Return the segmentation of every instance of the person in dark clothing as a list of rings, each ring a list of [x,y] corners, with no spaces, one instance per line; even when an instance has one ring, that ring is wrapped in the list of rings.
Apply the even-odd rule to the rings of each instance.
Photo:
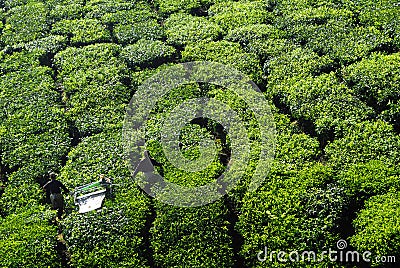
[[[69,193],[69,191],[60,181],[56,180],[56,174],[54,173],[50,173],[50,178],[51,180],[44,185],[43,188],[46,192],[48,194],[50,194],[50,199],[52,206],[52,208],[57,210],[57,215],[60,220],[62,215],[63,214],[64,206],[64,199],[62,193],[61,195],[61,191],[62,189],[64,193]]]

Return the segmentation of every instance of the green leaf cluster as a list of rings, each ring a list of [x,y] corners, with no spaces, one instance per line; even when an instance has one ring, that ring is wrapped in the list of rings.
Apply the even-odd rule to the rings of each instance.
[[[58,80],[61,85],[63,95],[63,99],[66,104],[66,117],[73,122],[77,129],[79,136],[86,135],[121,126],[125,108],[125,103],[128,101],[130,92],[126,85],[127,73],[126,66],[119,57],[120,46],[113,44],[96,44],[87,46],[80,48],[75,48],[71,47],[56,54],[54,62],[59,72]]]

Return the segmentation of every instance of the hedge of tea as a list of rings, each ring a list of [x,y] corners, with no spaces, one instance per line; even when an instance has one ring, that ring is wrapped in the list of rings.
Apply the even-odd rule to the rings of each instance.
[[[62,109],[59,102],[59,95],[55,90],[55,85],[52,75],[52,70],[46,67],[34,67],[31,69],[24,69],[13,72],[6,73],[1,77],[0,88],[2,103],[1,126],[2,162],[12,168],[35,164],[49,168],[59,169],[61,163],[60,158],[65,154],[69,147],[68,128]]]
[[[353,89],[357,97],[362,100],[374,109],[378,117],[393,124],[398,131],[400,126],[399,116],[399,107],[398,103],[400,91],[400,77],[399,72],[400,60],[399,53],[387,55],[380,53],[373,53],[367,58],[357,63],[351,65],[343,69],[343,77],[348,85]]]
[[[46,19],[47,14],[48,10],[44,4],[39,2],[33,2],[26,5],[21,6],[17,6],[11,9],[7,12],[7,16],[6,23],[2,32],[1,41],[2,42],[7,45],[13,45],[17,44],[21,42],[26,42],[41,38],[45,36],[49,29]]]
[[[394,264],[394,260],[389,259],[390,256],[394,257],[396,261],[399,256],[399,252],[400,242],[398,238],[400,225],[399,220],[399,195],[398,191],[391,191],[384,194],[375,196],[367,201],[364,208],[359,212],[354,222],[355,228],[355,235],[351,237],[351,242],[355,244],[358,249],[362,252],[367,250],[371,252],[372,266],[383,267],[387,261],[390,264]],[[380,259],[376,260],[376,257],[380,257]]]
[[[220,40],[222,41],[202,42],[188,44],[182,52],[182,61],[214,61],[229,65],[237,69],[247,75],[253,80],[257,82],[261,82],[261,66],[258,57],[254,54],[245,52],[238,43],[228,42],[230,41]]]
[[[245,193],[239,209],[239,219],[235,227],[243,237],[244,241],[240,253],[247,267],[263,267],[267,264],[257,260],[257,254],[267,246],[269,252],[283,250],[287,252],[295,250],[301,251],[306,250],[326,249],[333,245],[338,237],[338,225],[343,206],[346,200],[343,190],[334,180],[334,173],[331,168],[318,162],[321,153],[318,141],[301,132],[298,125],[290,122],[287,117],[276,115],[278,135],[276,156],[267,180],[259,190]],[[268,267],[284,267],[285,263],[279,263],[276,259],[270,260],[267,254]],[[310,264],[305,262],[291,264],[295,267],[303,267]],[[323,262],[320,266],[333,265],[333,263]]]
[[[155,208],[156,216],[151,231],[151,244],[153,251],[154,264],[160,267],[178,267],[183,264],[185,265],[199,267],[232,267],[235,261],[234,256],[232,238],[230,234],[230,229],[229,214],[227,206],[221,201],[199,208],[178,208],[162,204],[157,204]]]
[[[130,91],[125,84],[127,77],[127,71],[126,66],[119,57],[121,47],[114,44],[98,44],[77,48],[70,47],[56,54],[54,58],[54,63],[57,69],[58,73],[57,79],[61,85],[63,101],[66,103],[66,115],[68,119],[72,121],[80,136],[99,132],[105,129],[114,128],[121,125],[124,112],[125,103],[128,102]]]

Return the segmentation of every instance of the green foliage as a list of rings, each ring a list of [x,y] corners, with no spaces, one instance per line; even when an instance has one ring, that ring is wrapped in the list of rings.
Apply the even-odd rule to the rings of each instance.
[[[115,26],[114,31],[115,36],[119,43],[126,44],[131,44],[141,39],[154,40],[163,38],[164,34],[163,28],[159,24],[156,19],[152,19],[147,21],[130,24],[119,24]]]
[[[83,47],[84,48],[69,48],[55,55],[55,64],[59,71],[59,81],[62,85],[63,94],[63,98],[66,103],[66,116],[74,123],[80,135],[86,135],[92,133],[97,133],[103,130],[110,129],[121,126],[125,109],[125,103],[129,101],[129,90],[124,83],[127,77],[126,70],[126,66],[118,57],[120,46],[113,44],[97,44]]]
[[[47,171],[40,167],[36,166],[26,166],[12,173],[8,178],[4,192],[0,198],[0,210],[6,214],[12,214],[22,208],[26,209],[30,207],[38,206],[42,200],[44,195],[37,182],[38,178],[41,178]]]
[[[44,67],[38,67],[5,74],[0,79],[0,108],[3,112],[0,115],[0,129],[5,131],[1,131],[0,139],[2,158],[2,163],[14,167],[34,164],[57,170],[61,164],[61,157],[66,154],[69,147],[69,140],[67,132],[67,126],[62,109],[59,106],[58,94],[54,89],[54,82],[51,76],[51,69]],[[8,102],[4,100],[14,100]]]
[[[373,160],[380,160],[392,164],[398,163],[400,158],[399,154],[400,140],[399,136],[394,133],[392,126],[382,121],[378,120],[373,122],[366,121],[352,125],[349,125],[344,131],[341,138],[336,139],[325,148],[325,152],[329,160],[336,168],[341,169],[348,167],[356,163],[364,163]]]
[[[374,259],[375,257],[384,256],[396,256],[396,261],[399,256],[400,244],[399,236],[400,230],[400,196],[398,192],[392,192],[394,191],[373,197],[366,202],[365,208],[361,210],[353,224],[355,228],[355,235],[351,237],[351,242],[359,252],[368,251],[372,252],[371,258],[373,266],[383,267],[383,263],[377,263]]]
[[[117,56],[120,50],[120,46],[115,44],[97,44],[95,45],[90,45],[80,48],[69,47],[65,50],[58,53],[54,58],[54,63],[59,71],[61,76],[64,75],[75,72],[81,69],[96,69],[108,64],[113,65],[120,64]]]
[[[198,172],[191,172],[179,169],[170,163],[168,161],[163,154],[161,145],[158,140],[152,140],[148,142],[148,147],[151,151],[155,159],[163,165],[162,171],[165,178],[170,182],[190,187],[194,187],[206,184],[214,181],[224,170],[224,166],[217,160],[212,161],[208,167]],[[189,125],[181,131],[182,154],[188,159],[193,160],[199,157],[198,145],[201,139],[212,139],[205,130],[197,125]],[[221,150],[221,144],[217,144],[217,148],[220,153]],[[150,129],[150,131],[155,131],[154,129]]]
[[[168,14],[180,11],[188,12],[203,8],[210,4],[213,1],[207,0],[155,0],[154,3],[158,10],[161,14]]]
[[[283,15],[278,18],[278,25],[287,31],[287,36],[293,38],[298,42],[313,50],[319,54],[326,54],[332,59],[342,64],[353,62],[366,56],[372,51],[390,43],[391,39],[386,33],[371,25],[365,27],[357,25],[355,15],[351,10],[347,9],[343,6],[337,6],[326,4],[322,4],[313,6],[305,1],[299,6],[293,3],[285,3],[281,8]]]
[[[89,8],[90,10],[87,16],[97,18],[109,26],[113,28],[113,33],[118,42],[124,44],[131,44],[141,39],[146,39],[151,40],[162,39],[164,35],[164,31],[163,29],[157,20],[158,15],[147,2],[127,2],[121,1],[116,4],[114,1],[91,1]]]
[[[337,224],[344,200],[343,190],[332,182],[334,174],[329,167],[315,161],[321,156],[318,140],[302,133],[295,122],[291,122],[286,115],[274,114],[277,131],[277,140],[275,158],[268,176],[262,186],[254,192],[245,192],[237,208],[239,219],[234,228],[243,236],[244,241],[240,253],[247,267],[265,267],[265,263],[259,262],[256,258],[258,252],[263,251],[267,245],[269,253],[273,250],[284,250],[288,252],[292,250],[307,250],[327,248],[332,245],[337,233]],[[279,267],[278,263],[268,261],[268,266]],[[305,267],[306,263],[293,264],[293,267]],[[284,267],[285,263],[280,264]]]
[[[348,123],[360,122],[367,119],[374,112],[362,102],[354,97],[349,89],[344,85],[339,83],[334,74],[334,73],[324,74],[315,78],[309,77],[305,79],[301,79],[296,82],[292,80],[290,87],[283,89],[285,96],[285,103],[289,108],[294,117],[309,120],[315,124],[316,132],[319,134],[328,132],[333,129],[340,129],[347,126]]]
[[[280,135],[277,140],[279,147],[276,152],[276,158],[279,159],[281,165],[288,170],[298,167],[300,167],[306,163],[316,159],[320,156],[319,148],[319,144],[317,140],[309,137],[305,134],[301,133],[296,133],[292,134]]]
[[[8,45],[14,45],[23,42],[28,42],[40,38],[45,37],[48,27],[46,20],[46,18],[48,11],[43,3],[34,2],[26,5],[13,8],[9,11],[8,11],[6,23],[4,27],[2,36],[1,37],[1,41]]]
[[[340,180],[346,190],[351,197],[357,197],[366,198],[372,196],[372,195],[383,194],[393,189],[397,189],[400,181],[400,171],[382,161],[372,160],[365,163],[358,163],[351,166],[340,175]]]
[[[24,209],[15,214],[11,214],[5,218],[0,218],[0,262],[3,267],[53,267],[62,265],[55,249],[56,243],[56,226],[50,225],[50,221],[54,214],[43,207],[39,206],[31,206]]]
[[[273,170],[262,187],[255,192],[247,192],[243,199],[243,204],[240,209],[239,220],[236,225],[236,229],[242,234],[244,241],[240,254],[245,260],[246,267],[265,267],[265,264],[257,260],[257,253],[264,250],[264,246],[268,247],[269,252],[283,250],[287,252],[309,250],[321,251],[333,246],[338,237],[337,224],[345,201],[343,189],[332,183],[332,172],[328,167],[317,163],[311,164],[301,169],[284,170],[280,164],[279,158],[274,165]],[[268,261],[268,267],[285,267],[285,263],[273,262]],[[292,263],[292,267],[304,267],[305,263]],[[324,266],[328,266],[324,261],[319,265]],[[334,262],[330,263],[330,267],[335,266]]]
[[[84,9],[82,4],[80,3],[70,3],[72,4],[64,5],[57,5],[52,9],[50,10],[49,15],[50,18],[55,21],[59,21],[64,19],[67,20],[81,19],[83,17],[84,13]]]
[[[261,61],[262,62],[266,62],[265,61],[275,57],[279,57],[285,54],[294,49],[294,44],[290,41],[285,38],[285,32],[271,25],[261,24],[254,24],[250,25],[236,28],[228,32],[228,33],[223,39],[233,42],[239,43],[243,47],[246,52],[257,54]]]
[[[144,22],[148,20],[156,19],[158,14],[154,11],[150,5],[144,2],[135,3],[135,6],[132,6],[132,9],[126,10],[117,10],[114,12],[104,14],[101,18],[102,22],[109,25],[120,24],[130,25],[131,24],[140,22]]]
[[[268,85],[273,94],[280,94],[284,95],[284,93],[280,93],[280,87],[290,86],[292,82],[304,78],[311,76],[316,76],[320,74],[324,71],[332,68],[333,64],[332,60],[325,56],[320,56],[309,49],[305,49],[300,47],[294,47],[293,49],[274,58],[266,62],[264,66],[264,71],[267,76]]]
[[[374,110],[357,98],[357,94],[351,89],[344,84],[340,82],[335,73],[331,72],[327,74],[323,72],[332,68],[334,63],[326,56],[320,57],[315,53],[307,49],[296,48],[292,51],[279,57],[272,59],[266,63],[264,67],[265,71],[268,75],[267,80],[269,87],[272,90],[267,94],[279,99],[291,113],[296,118],[313,122],[317,133],[324,136],[335,130],[337,131],[345,127],[351,123],[360,122],[369,118],[373,115]]]
[[[127,163],[124,160],[124,154],[123,154],[120,134],[120,130],[110,132],[106,132],[98,134],[82,139],[78,146],[69,152],[68,156],[68,160],[60,175],[60,180],[62,180],[68,188],[72,189],[78,186],[92,182],[97,181],[100,174],[105,174],[106,177],[110,177],[114,179],[116,183],[120,182],[122,183],[129,179],[130,175]]]
[[[70,37],[70,42],[73,44],[90,44],[94,43],[99,42],[109,41],[111,38],[110,34],[106,26],[101,24],[101,22],[95,19],[77,19],[73,20],[63,20],[59,21],[54,24],[51,32],[55,34],[64,35]]]
[[[389,55],[384,55],[380,53],[374,53],[369,57],[357,63],[351,65],[343,69],[343,77],[348,85],[354,89],[356,96],[369,104],[378,110],[384,109],[386,105],[399,99],[400,95],[400,53],[397,53]]]
[[[356,8],[361,9],[360,16],[360,22],[365,25],[372,25],[380,29],[381,29],[391,37],[393,45],[397,46],[397,48],[400,48],[399,20],[398,15],[400,9],[396,1],[389,0],[387,1],[368,1],[368,4],[362,2],[356,1]]]
[[[373,27],[356,27],[352,29],[343,25],[327,25],[324,29],[320,30],[316,29],[316,31],[322,33],[310,39],[308,46],[317,52],[329,55],[333,59],[345,64],[345,63],[352,62],[367,56],[370,52],[379,47],[382,46],[390,41],[390,39],[377,29]]]
[[[339,23],[342,25],[350,26],[354,23],[353,12],[344,7],[337,8],[326,2],[319,5],[312,5],[312,3],[307,1],[297,1],[293,2],[285,1],[279,7],[279,11],[282,15],[277,17],[277,24],[281,28],[286,30],[288,36],[294,37],[297,42],[304,42],[309,38],[317,35],[314,31],[328,25],[334,25]]]
[[[69,153],[66,166],[62,169],[60,179],[70,188],[98,180],[99,174],[104,174],[108,177],[113,179],[114,183],[121,184],[113,190],[113,198],[107,201],[104,208],[100,211],[94,211],[84,214],[71,213],[63,222],[65,239],[71,256],[71,263],[73,267],[147,267],[145,256],[146,252],[143,248],[143,241],[142,236],[145,228],[146,220],[149,215],[148,200],[143,193],[139,192],[135,185],[131,180],[128,166],[124,159],[120,137],[120,131],[114,133],[110,132],[96,135],[83,139],[81,143]]]
[[[143,39],[132,45],[127,46],[122,50],[121,54],[121,58],[125,60],[130,67],[143,66],[149,66],[159,65],[172,57],[175,53],[175,49],[171,46],[165,44],[161,41],[157,41],[145,40]]]
[[[4,15],[3,11],[1,9],[0,11],[0,32],[1,32],[4,25],[3,23]],[[1,8],[1,3],[0,6]]]
[[[266,4],[260,1],[248,1],[243,0],[239,1],[228,1],[226,2],[222,1],[211,6],[208,11],[211,20],[219,24],[222,29],[227,32],[236,28],[253,24],[259,24],[266,23],[270,20],[271,16],[266,9]]]
[[[51,54],[55,54],[60,51],[64,49],[66,46],[68,41],[66,37],[57,35],[51,35],[46,37],[39,39],[17,46],[14,47],[17,48],[22,48],[30,52],[38,51],[38,52],[44,54],[42,55]]]
[[[71,253],[71,267],[149,267],[144,257],[146,253],[143,247],[143,239],[141,236],[145,227],[146,217],[150,214],[145,196],[135,188],[128,187],[117,192],[116,197],[113,201],[108,201],[106,207],[100,211],[95,211],[84,214],[71,213],[63,222],[65,239],[68,245],[69,252]]]
[[[209,22],[206,18],[202,17],[196,17],[188,14],[178,13],[172,15],[165,21],[164,25],[166,28],[167,42],[170,43],[181,46],[190,43],[194,43],[200,41],[209,41],[216,40],[220,36],[222,31],[220,27],[215,23]]]
[[[13,72],[21,70],[25,70],[29,69],[33,67],[38,67],[40,64],[40,58],[41,54],[36,51],[32,52],[20,51],[22,52],[17,52],[10,54],[2,54],[0,57],[0,74],[4,74],[8,72]]]
[[[225,37],[226,40],[239,43],[242,45],[247,45],[253,41],[257,40],[262,41],[267,41],[267,39],[276,39],[284,37],[284,32],[278,29],[271,25],[261,24],[254,24],[250,25],[236,28],[230,31]]]
[[[128,10],[136,8],[135,7],[135,1],[113,0],[89,0],[88,2],[87,0],[85,7],[86,13],[86,17],[89,18],[95,18],[99,19],[103,16],[108,13],[114,13],[120,11]]]
[[[182,51],[182,61],[213,61],[221,63],[230,65],[235,68],[247,75],[256,82],[260,82],[261,76],[261,70],[260,63],[257,56],[253,54],[244,52],[239,44],[222,40],[223,41],[209,42],[199,42],[194,44],[190,44],[186,46],[184,51]]]
[[[381,113],[380,119],[387,121],[393,124],[396,131],[399,131],[400,129],[400,104],[399,100],[393,103],[389,102],[388,107],[389,108]]]

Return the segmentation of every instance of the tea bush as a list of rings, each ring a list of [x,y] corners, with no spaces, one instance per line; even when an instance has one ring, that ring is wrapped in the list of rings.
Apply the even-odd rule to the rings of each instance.
[[[360,23],[364,25],[372,25],[378,28],[383,30],[392,40],[392,44],[398,48],[400,47],[399,23],[399,19],[397,15],[400,9],[397,2],[388,0],[390,1],[381,1],[377,2],[373,1],[369,1],[365,3],[358,1],[353,1],[354,5],[354,9],[358,10],[360,14]]]
[[[187,45],[182,52],[182,61],[213,61],[221,63],[230,65],[235,68],[247,75],[256,83],[261,81],[261,68],[260,63],[258,58],[255,54],[247,53],[243,51],[239,44],[222,40],[223,41],[204,42],[200,42],[192,44]]]
[[[55,55],[54,63],[61,76],[70,73],[75,72],[80,69],[96,69],[108,64],[113,65],[120,64],[117,58],[119,54],[121,47],[115,44],[97,44],[85,46],[81,48],[70,47],[63,51]]]
[[[99,19],[108,13],[114,13],[119,11],[130,10],[135,8],[136,6],[134,2],[136,1],[123,1],[125,0],[120,1],[100,0],[102,1],[96,0],[88,0],[85,5],[86,17],[89,18],[94,18]]]
[[[157,66],[169,59],[174,55],[176,50],[171,46],[165,44],[161,41],[153,41],[143,39],[132,45],[129,45],[124,48],[121,53],[121,57],[129,66],[133,68],[134,67]]]
[[[68,135],[68,127],[62,110],[59,106],[59,98],[58,94],[54,89],[54,82],[51,76],[52,72],[46,67],[37,67],[30,69],[8,73],[2,76],[0,82],[0,90],[1,98],[0,107],[4,112],[0,114],[1,118],[0,125],[1,133],[0,138],[2,158],[2,163],[7,165],[11,168],[34,164],[56,170],[60,168],[61,164],[61,159],[69,148],[70,142]],[[11,102],[2,101],[11,99],[14,100]]]
[[[3,31],[1,38],[1,42],[7,45],[15,45],[24,42],[28,42],[40,38],[45,37],[49,29],[46,19],[47,13],[48,15],[48,10],[44,4],[38,2],[34,2],[23,6],[14,7],[7,12],[7,19]]]
[[[147,2],[137,2],[130,9],[124,10],[115,10],[114,12],[106,13],[101,17],[101,21],[106,24],[109,25],[123,24],[128,25],[135,23],[141,22],[145,22],[148,20],[157,19],[158,15]]]
[[[67,5],[63,4],[57,5],[52,8],[49,13],[49,17],[50,17],[52,21],[56,22],[62,20],[70,20],[79,19],[83,18],[85,12],[84,8],[83,3],[72,3]]]
[[[127,164],[124,160],[124,155],[122,150],[121,137],[121,129],[100,133],[89,137],[83,138],[81,143],[70,151],[68,155],[68,159],[66,164],[61,171],[60,178],[68,188],[72,189],[78,186],[98,180],[99,175],[103,174],[114,179],[116,184],[119,180],[122,183],[130,177],[130,175]]]
[[[299,79],[290,83],[290,87],[281,89],[284,95],[283,101],[288,107],[294,117],[312,121],[315,124],[316,132],[321,135],[335,129],[340,129],[349,123],[360,122],[367,119],[373,114],[373,110],[367,106],[362,102],[353,96],[352,92],[344,85],[340,84],[333,73],[324,74],[315,78],[311,78]]]
[[[49,35],[49,36],[29,42],[22,45],[16,46],[14,47],[18,48],[22,48],[30,52],[34,52],[37,51],[42,54],[42,59],[46,56],[55,54],[60,51],[64,49],[66,47],[68,40],[66,37],[57,35]]]
[[[384,110],[388,104],[397,100],[400,96],[400,54],[398,53],[387,55],[379,53],[375,53],[370,56],[357,63],[351,65],[343,69],[343,77],[349,86],[354,89],[356,96],[379,111]]]
[[[236,227],[245,240],[240,253],[248,267],[264,267],[265,264],[256,259],[258,252],[264,251],[264,246],[268,247],[269,253],[273,250],[283,250],[287,252],[294,250],[300,251],[307,250],[326,249],[333,246],[338,236],[338,224],[345,201],[343,189],[332,183],[332,171],[327,167],[317,163],[311,163],[299,169],[286,170],[280,166],[280,160],[276,160],[273,168],[264,185],[255,192],[247,192],[244,197]],[[271,262],[268,259],[268,265],[272,267],[284,267],[286,264],[275,261]],[[306,263],[292,263],[293,267],[304,267]],[[328,266],[336,266],[333,262]],[[321,265],[326,266],[324,261]]]
[[[239,43],[243,47],[246,52],[253,53],[257,54],[262,63],[274,57],[277,57],[288,51],[292,50],[294,45],[291,41],[285,39],[285,32],[272,25],[260,24],[254,24],[250,25],[236,28],[228,32],[228,34],[223,38],[229,41]]]
[[[19,210],[37,206],[42,204],[44,194],[38,182],[45,175],[47,175],[48,170],[38,165],[33,165],[29,166],[25,166],[14,172],[9,175],[7,183],[3,193],[0,198],[0,209],[4,214],[9,215],[15,213]]]
[[[379,120],[377,121],[366,121],[350,125],[341,133],[339,137],[328,145],[325,150],[328,160],[337,168],[343,169],[357,163],[365,163],[372,160],[380,160],[392,165],[398,163],[399,159],[399,152],[400,140],[398,135],[393,132],[393,127],[387,123]]]
[[[154,5],[158,8],[158,12],[159,12],[164,15],[165,15],[176,12],[193,12],[200,9],[204,9],[205,10],[207,6],[208,6],[214,1],[206,0],[173,0],[155,0]]]
[[[150,232],[151,236],[151,246],[154,252],[153,256],[155,265],[162,267],[168,267],[179,266],[182,262],[183,264],[198,267],[229,267],[233,265],[233,247],[230,235],[230,229],[229,214],[227,206],[223,201],[219,201],[202,207],[188,208],[183,208],[175,207],[157,202],[155,204],[155,218]],[[189,187],[197,186],[214,181],[224,169],[222,165],[219,161],[215,160],[205,169],[198,172],[189,172],[178,169],[172,165],[163,156],[162,149],[160,145],[157,141],[152,139],[149,143],[149,149],[152,155],[158,162],[162,163],[162,173],[165,179],[170,182]],[[185,128],[181,133],[182,151],[185,157],[189,159],[195,159],[198,154],[196,141],[208,134],[200,126],[192,125]]]
[[[295,47],[286,53],[281,54],[265,62],[264,67],[264,72],[267,77],[267,80],[270,91],[269,95],[271,94],[281,96],[285,96],[285,92],[280,92],[280,88],[284,87],[288,84],[290,86],[292,82],[312,76],[317,76],[324,72],[333,68],[334,62],[326,56],[321,56],[309,49],[305,49],[296,45]]]
[[[99,211],[94,211],[84,214],[78,214],[74,212],[67,216],[63,222],[65,239],[71,256],[71,263],[73,267],[86,267],[90,266],[103,267],[130,267],[135,266],[148,267],[145,255],[149,254],[143,247],[143,236],[146,226],[146,221],[150,213],[147,196],[138,191],[135,184],[132,180],[128,166],[124,159],[121,142],[120,131],[99,134],[83,139],[81,143],[69,153],[66,165],[61,171],[60,177],[69,189],[98,180],[99,174],[104,174],[118,184],[113,191],[113,198],[107,200],[104,208]]]
[[[234,251],[234,243],[231,238],[233,230],[233,216],[229,211],[230,201],[222,199],[206,206],[189,208],[182,208],[155,202],[155,218],[150,233],[151,247],[153,251],[154,265],[160,267],[172,267],[184,264],[194,267],[231,267],[235,264]],[[146,130],[148,139],[147,148],[150,152],[151,157],[163,166],[156,169],[167,181],[189,187],[197,186],[212,182],[225,170],[224,163],[218,158],[214,159],[205,169],[197,172],[191,172],[179,169],[169,162],[165,156],[159,138],[163,115],[167,115],[172,109],[185,100],[199,97],[204,95],[216,98],[227,103],[241,115],[247,123],[250,123],[242,102],[238,101],[233,93],[229,93],[213,86],[203,86],[195,84],[191,84],[182,86],[167,93],[163,100],[157,103],[146,125]],[[212,128],[216,123],[209,122],[201,124],[187,124],[180,132],[181,151],[186,158],[192,160],[197,158],[199,154],[198,145],[201,140],[206,139],[214,140],[219,155],[227,145],[220,138],[216,138],[207,131],[208,127]]]
[[[2,266],[7,267],[49,267],[60,266],[61,262],[55,250],[56,242],[56,226],[50,224],[51,219],[55,214],[41,206],[31,206],[19,211],[4,218],[0,218],[0,261]]]
[[[212,41],[217,39],[221,35],[222,31],[220,27],[216,24],[208,21],[205,17],[198,17],[188,14],[176,13],[178,14],[173,14],[165,20],[164,26],[166,27],[167,42],[170,43],[181,46],[185,45],[189,43],[194,43],[198,41]]]
[[[211,20],[220,25],[221,28],[226,32],[227,32],[236,28],[253,24],[257,24],[268,23],[271,19],[271,14],[267,10],[267,6],[264,2],[258,1],[227,1],[225,2],[219,2],[211,6],[208,11]]]
[[[327,55],[332,59],[342,64],[350,63],[360,59],[366,56],[371,52],[390,43],[392,39],[385,32],[371,25],[365,27],[358,25],[355,13],[360,12],[351,9],[351,4],[347,5],[333,5],[333,3],[328,3],[324,5],[313,5],[305,1],[299,7],[294,3],[284,3],[279,9],[282,13],[278,20],[278,25],[287,31],[288,36],[295,39],[298,43],[303,44],[307,47],[312,49],[319,54]]]
[[[117,45],[113,44],[98,44],[82,47],[84,48],[69,48],[56,54],[55,57],[55,65],[59,71],[59,75],[58,79],[62,86],[63,94],[63,98],[66,103],[66,117],[73,122],[80,136],[92,133],[97,133],[103,130],[121,126],[123,117],[125,110],[125,104],[129,99],[130,91],[125,84],[127,77],[126,66],[118,57],[121,48]]]
[[[17,52],[10,54],[8,54],[2,53],[0,57],[0,73],[3,74],[10,72],[13,72],[21,70],[25,70],[29,69],[33,67],[38,67],[40,64],[40,60],[42,53],[35,51],[31,52],[21,51],[22,52]]]
[[[124,44],[132,44],[141,39],[153,40],[162,39],[164,35],[163,29],[155,19],[152,19],[147,21],[130,24],[119,24],[115,26],[114,31],[115,36],[119,43]]]
[[[71,266],[74,267],[140,267],[149,267],[146,260],[145,255],[149,253],[143,248],[143,238],[141,237],[145,229],[146,218],[149,213],[145,196],[133,187],[125,186],[126,189],[118,190],[114,201],[107,201],[105,207],[100,211],[94,211],[84,214],[71,213],[63,222],[65,240],[66,240],[71,257]]]
[[[254,192],[246,192],[238,208],[238,215],[239,219],[236,223],[235,228],[243,237],[243,244],[240,251],[240,255],[247,267],[264,267],[266,264],[257,260],[257,254],[267,246],[269,253],[273,250],[283,250],[287,252],[294,250],[307,250],[328,248],[333,245],[335,240],[338,236],[338,226],[343,206],[347,201],[342,187],[334,182],[334,172],[330,167],[318,162],[321,155],[318,141],[303,133],[296,122],[291,122],[287,116],[274,113],[277,131],[277,141],[275,157],[271,169],[262,186]],[[283,267],[288,264],[275,261],[270,262],[268,255],[268,266],[275,267]],[[294,267],[313,267],[305,263],[290,263]],[[335,266],[334,263],[324,263],[320,266]]]
[[[110,41],[111,36],[106,26],[101,24],[100,20],[92,19],[77,19],[73,20],[61,20],[55,23],[51,31],[54,34],[62,35],[70,37],[70,42],[75,45],[80,44],[78,45],[87,44],[92,44],[97,42],[101,42]]]
[[[160,267],[170,267],[179,266],[183,264],[193,267],[232,267],[233,263],[233,254],[232,243],[229,231],[228,211],[226,205],[219,201],[212,204],[198,208],[179,208],[157,203],[155,208],[156,210],[156,216],[151,231],[151,243],[154,253],[153,257],[156,265]]]
[[[399,239],[400,217],[399,204],[400,202],[399,193],[395,191],[391,191],[391,192],[373,197],[367,201],[365,207],[359,213],[354,222],[355,231],[355,235],[351,237],[351,242],[359,252],[369,251],[372,253],[371,258],[372,266],[384,267],[385,263],[380,262],[376,262],[375,257],[380,256],[395,256],[396,262],[399,255],[400,243]]]
[[[386,121],[390,122],[394,127],[397,132],[399,132],[400,128],[400,119],[399,121],[400,115],[400,102],[398,101],[394,102],[389,102],[388,105],[388,109],[382,112],[379,118]]]
[[[373,51],[391,41],[390,38],[386,36],[383,32],[373,27],[358,27],[352,28],[345,25],[328,25],[323,30],[316,29],[316,32],[321,33],[321,34],[312,37],[307,46],[320,53],[327,54],[332,59],[344,64],[353,62],[366,56]]]

